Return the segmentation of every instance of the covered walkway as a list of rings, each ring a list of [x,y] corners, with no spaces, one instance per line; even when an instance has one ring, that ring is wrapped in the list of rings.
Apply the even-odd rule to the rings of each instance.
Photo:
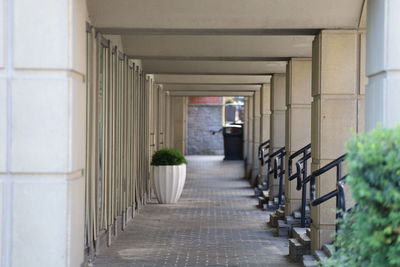
[[[94,267],[117,266],[296,266],[287,259],[288,250],[287,239],[274,236],[272,231],[267,224],[268,213],[257,209],[253,191],[244,177],[243,161],[222,161],[222,157],[216,156],[189,156],[188,161],[188,175],[183,194],[178,204],[172,205],[160,205],[151,202],[141,210],[139,214],[135,216],[123,234],[107,249],[99,254],[94,263]]]

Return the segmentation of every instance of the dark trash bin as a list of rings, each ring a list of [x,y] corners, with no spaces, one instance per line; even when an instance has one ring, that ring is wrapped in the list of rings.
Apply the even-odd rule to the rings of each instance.
[[[223,128],[224,146],[224,153],[225,157],[224,160],[242,160],[243,158],[243,126],[240,124],[235,124],[233,125],[224,126]]]

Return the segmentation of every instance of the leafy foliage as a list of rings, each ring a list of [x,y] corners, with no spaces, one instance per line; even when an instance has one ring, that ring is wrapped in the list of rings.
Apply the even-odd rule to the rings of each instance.
[[[400,266],[400,127],[393,129],[377,129],[369,133],[359,135],[347,145],[348,155],[347,159],[349,172],[347,182],[351,188],[354,199],[358,204],[350,212],[346,213],[340,223],[341,229],[338,233],[335,244],[338,249],[330,260],[326,261],[325,266]]]
[[[165,148],[157,151],[156,151],[152,157],[151,165],[157,166],[166,165],[177,165],[186,164],[187,162],[185,158],[179,151],[172,149]]]

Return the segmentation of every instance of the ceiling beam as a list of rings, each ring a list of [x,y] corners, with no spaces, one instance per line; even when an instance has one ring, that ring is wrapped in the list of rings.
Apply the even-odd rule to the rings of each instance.
[[[253,96],[254,94],[254,92],[250,91],[225,91],[221,92],[209,91],[169,91],[169,95],[172,96]]]
[[[238,76],[230,75],[168,75],[158,74],[160,75],[155,75],[154,79],[156,83],[163,84],[200,84],[204,85],[219,84],[231,85],[236,84],[240,85],[251,84],[255,85],[262,84],[270,83],[271,76],[256,75],[250,76],[252,75],[242,75]]]
[[[303,29],[264,29],[183,29],[175,28],[177,29],[149,28],[114,28],[100,27],[95,30],[104,34],[131,35],[201,35],[208,35],[219,36],[223,35],[232,36],[238,35],[239,36],[255,36],[259,35],[264,36],[268,35],[271,36],[282,36],[286,35],[297,36],[312,36],[317,34],[321,30],[317,28]]]
[[[199,85],[191,84],[187,85],[177,84],[174,85],[170,84],[165,84],[164,86],[163,84],[163,89],[167,91],[256,91],[260,89],[262,87],[259,85]]]
[[[288,61],[288,60],[293,57],[235,57],[233,56],[229,57],[207,56],[160,56],[155,56],[133,55],[127,55],[129,59],[155,60],[189,61],[228,61],[251,62],[255,62]]]

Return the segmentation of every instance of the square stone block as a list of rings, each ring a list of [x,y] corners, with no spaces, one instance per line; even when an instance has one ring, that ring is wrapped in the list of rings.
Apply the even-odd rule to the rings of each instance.
[[[2,192],[1,196],[0,197],[0,241],[4,240],[3,239],[3,224],[5,221],[5,217],[3,214],[3,197],[5,196],[4,193],[4,183],[5,175],[1,175],[0,173],[0,192]],[[0,258],[2,258],[2,253],[3,249],[2,248],[3,242],[0,242]]]
[[[34,69],[42,68],[49,69],[68,69],[71,54],[69,45],[73,43],[70,34],[72,32],[69,24],[73,19],[69,17],[70,5],[72,1],[66,0],[53,1],[51,0],[41,0],[39,9],[37,1],[17,0],[13,1],[14,11],[14,60],[15,68]],[[29,49],[26,48],[29,43]]]
[[[275,150],[276,149],[283,147],[285,144],[285,111],[278,111],[280,112],[275,111],[272,115],[271,118],[272,122],[271,129],[272,135],[271,133],[272,145]]]
[[[5,67],[5,53],[4,51],[5,47],[5,43],[7,39],[5,35],[5,30],[4,32],[5,24],[6,20],[2,18],[6,18],[7,16],[5,10],[5,1],[0,1],[0,16],[2,19],[0,19],[0,70]]]
[[[271,89],[271,110],[284,109],[286,108],[286,96],[285,98],[286,92],[286,79],[285,74],[275,74],[272,76]]]
[[[26,177],[14,176],[14,181],[12,227],[12,261],[15,266],[67,266],[66,247],[68,242],[67,238],[68,234],[67,207],[68,203],[67,196],[67,183],[65,177],[44,177],[36,176]]]
[[[73,171],[77,170],[84,169],[86,152],[86,134],[86,88],[85,83],[78,79],[72,79],[71,77],[70,82],[73,85],[70,89],[70,95],[71,99],[69,103],[71,113],[71,122],[70,120],[71,134],[70,138],[71,146],[71,152],[69,155],[69,163],[68,170]]]
[[[311,135],[311,106],[302,108],[292,108],[290,111],[290,121],[286,122],[290,125],[289,129],[290,129],[289,135],[290,151],[296,151],[310,143]]]
[[[314,99],[312,106],[312,140],[313,146],[312,150],[313,154],[313,158],[334,159],[345,153],[345,144],[353,135],[356,131],[357,127],[357,97],[319,98],[318,97]]]
[[[6,80],[2,78],[0,78],[0,173],[6,171],[7,147],[7,95]]]
[[[77,177],[69,178],[68,181],[68,210],[67,210],[69,226],[69,232],[68,253],[69,262],[68,266],[81,266],[82,262],[84,262],[83,252],[84,250],[84,244],[85,220],[84,222],[85,214],[85,180],[84,176],[79,176],[81,175],[76,173]]]
[[[324,229],[316,228],[313,223],[311,226],[311,251],[313,251],[321,249],[324,244],[332,242],[334,240],[335,228],[331,227]]]
[[[306,105],[310,104],[312,100],[311,91],[311,58],[309,59],[292,59],[290,62],[291,67],[290,70],[290,79],[291,77],[290,85],[287,86],[289,92],[286,92],[288,104],[299,104]]]
[[[17,79],[13,81],[12,86],[13,123],[12,142],[12,170],[15,172],[68,172],[73,171],[68,168],[76,164],[71,162],[74,156],[83,160],[84,155],[70,155],[76,150],[70,151],[74,144],[81,145],[83,141],[77,141],[77,131],[83,140],[84,129],[83,125],[85,114],[84,109],[80,108],[75,111],[73,109],[83,105],[84,99],[77,100],[85,94],[74,92],[74,84],[71,79],[65,78],[55,78],[51,79]],[[80,116],[82,122],[75,123],[73,114],[75,113],[75,117]],[[84,153],[84,147],[78,149]]]
[[[314,62],[318,64],[314,70],[318,72],[318,83],[313,83],[313,95],[322,94],[354,94],[359,91],[357,87],[358,63],[358,54],[359,50],[358,41],[358,35],[356,31],[334,31],[328,30],[320,32],[319,38],[315,39],[316,45],[312,48],[317,50],[319,60]]]

